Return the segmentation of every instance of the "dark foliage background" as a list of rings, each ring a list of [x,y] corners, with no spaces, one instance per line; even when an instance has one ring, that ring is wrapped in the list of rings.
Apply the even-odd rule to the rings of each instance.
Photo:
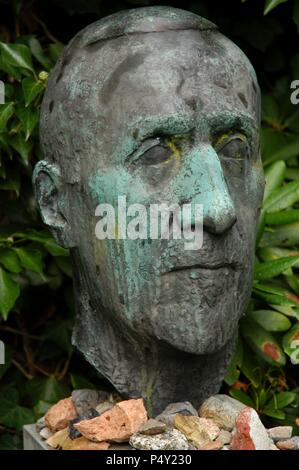
[[[6,362],[0,369],[0,449],[17,449],[21,447],[21,429],[23,424],[33,422],[45,412],[51,404],[68,395],[72,389],[84,387],[108,387],[107,383],[71,348],[70,339],[73,317],[72,284],[68,253],[56,244],[41,222],[32,192],[31,176],[34,163],[42,157],[38,137],[38,117],[41,100],[49,74],[63,47],[81,28],[103,16],[122,9],[151,5],[170,5],[191,10],[215,22],[225,34],[238,44],[250,58],[257,72],[263,95],[262,153],[266,172],[266,194],[258,233],[256,273],[251,305],[241,324],[241,334],[237,352],[223,385],[223,390],[257,409],[266,424],[291,423],[299,435],[295,420],[299,415],[298,347],[294,346],[294,340],[299,339],[299,165],[299,107],[290,102],[292,80],[299,79],[299,0],[240,0],[222,1],[208,0],[163,2],[146,0],[109,1],[93,0],[0,0],[0,78],[5,84],[5,103],[0,106],[0,338],[6,344]]]

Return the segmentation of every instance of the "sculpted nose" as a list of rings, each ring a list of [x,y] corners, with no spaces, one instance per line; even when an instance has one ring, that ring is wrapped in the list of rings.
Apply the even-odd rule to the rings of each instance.
[[[235,206],[228,189],[224,175],[222,166],[218,156],[214,149],[209,145],[205,145],[198,149],[194,150],[190,156],[189,163],[191,166],[187,172],[189,181],[188,183],[190,196],[189,201],[193,204],[202,204],[203,208],[203,226],[205,230],[215,234],[222,234],[231,228],[236,221],[236,213]],[[194,193],[191,196],[190,192]]]

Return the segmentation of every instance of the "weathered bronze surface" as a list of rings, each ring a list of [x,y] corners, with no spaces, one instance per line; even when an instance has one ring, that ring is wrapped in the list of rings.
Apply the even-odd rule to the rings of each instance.
[[[259,152],[260,94],[254,70],[242,51],[219,32],[214,24],[189,12],[168,7],[151,7],[121,12],[100,20],[79,32],[67,47],[52,73],[42,106],[40,135],[45,159],[37,164],[34,174],[36,194],[44,222],[50,227],[57,241],[71,250],[77,311],[73,342],[95,368],[107,377],[120,393],[127,397],[143,396],[150,412],[158,413],[170,402],[190,400],[195,407],[205,398],[218,391],[234,349],[239,317],[243,315],[250,296],[256,224],[263,191],[263,177]],[[185,251],[183,240],[98,240],[95,235],[95,209],[99,203],[108,203],[116,207],[118,195],[126,195],[128,204],[139,203],[147,206],[155,202],[203,204],[204,246],[198,251]]]

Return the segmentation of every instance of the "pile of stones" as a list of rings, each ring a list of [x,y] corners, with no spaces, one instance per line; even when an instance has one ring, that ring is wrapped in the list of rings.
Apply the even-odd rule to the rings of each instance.
[[[50,448],[66,450],[97,450],[120,449],[161,450],[299,450],[299,436],[292,436],[293,431],[292,426],[282,426],[266,429],[255,410],[226,395],[216,395],[209,398],[203,403],[198,411],[188,402],[175,403],[168,405],[164,411],[153,419],[149,419],[142,399],[120,400],[105,392],[86,389],[72,391],[72,396],[61,400],[49,409],[45,416],[36,423],[37,430]]]

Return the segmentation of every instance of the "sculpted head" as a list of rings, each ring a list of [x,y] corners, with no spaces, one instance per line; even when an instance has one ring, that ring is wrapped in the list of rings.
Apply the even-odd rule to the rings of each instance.
[[[34,176],[37,197],[44,222],[50,227],[58,242],[70,248],[74,267],[75,293],[79,307],[75,341],[92,363],[96,364],[98,328],[108,323],[123,336],[145,344],[162,344],[177,351],[197,355],[213,354],[225,347],[236,331],[239,319],[244,312],[250,295],[256,224],[263,191],[263,181],[259,149],[260,95],[255,72],[243,52],[217,30],[216,26],[194,14],[167,7],[153,7],[121,12],[91,25],[78,34],[67,47],[52,73],[41,111],[41,138],[45,160],[37,165]],[[127,205],[138,203],[147,207],[152,203],[203,204],[203,244],[200,250],[184,250],[184,240],[119,239],[99,240],[95,235],[96,220],[95,209],[100,203],[107,203],[116,208],[119,195],[126,196]]]

